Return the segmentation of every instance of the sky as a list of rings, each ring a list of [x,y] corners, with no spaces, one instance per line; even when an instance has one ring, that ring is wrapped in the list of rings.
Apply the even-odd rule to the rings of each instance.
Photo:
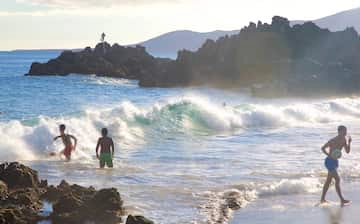
[[[240,29],[251,21],[256,21],[270,22],[273,15],[278,15],[286,17],[290,20],[312,20],[333,14],[341,11],[360,7],[360,0],[343,0],[339,1],[319,0],[305,0],[301,1],[289,0],[164,0],[0,0],[0,50],[27,49],[61,49],[82,48],[88,46],[94,46],[99,40],[102,32],[106,32],[106,40],[111,43],[132,44],[140,42],[170,31],[179,30],[190,30],[202,32],[217,30],[235,30]]]

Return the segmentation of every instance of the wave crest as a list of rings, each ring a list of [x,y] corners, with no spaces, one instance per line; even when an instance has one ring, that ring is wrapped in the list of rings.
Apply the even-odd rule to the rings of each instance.
[[[99,130],[103,127],[108,127],[109,131],[120,148],[135,148],[149,142],[161,139],[166,135],[176,135],[180,134],[191,135],[198,133],[212,134],[227,131],[232,132],[241,129],[247,130],[253,128],[273,128],[310,125],[349,120],[357,118],[360,113],[360,100],[347,98],[311,103],[294,103],[290,104],[282,102],[266,103],[244,103],[233,106],[227,106],[199,97],[184,97],[179,99],[170,99],[164,102],[158,102],[148,106],[141,107],[127,101],[121,103],[117,106],[106,109],[89,108],[82,113],[75,116],[57,118],[45,117],[40,117],[29,126],[18,121],[12,121],[0,123],[0,136],[2,156],[3,160],[18,159],[34,159],[36,155],[41,154],[46,150],[60,150],[61,144],[57,146],[52,144],[52,137],[58,134],[57,128],[60,123],[66,124],[68,132],[78,137],[80,152],[75,154],[83,156],[90,155],[87,151],[92,151],[100,134]]]

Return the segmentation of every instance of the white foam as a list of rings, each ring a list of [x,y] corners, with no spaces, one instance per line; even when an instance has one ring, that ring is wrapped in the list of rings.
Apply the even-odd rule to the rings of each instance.
[[[196,220],[195,223],[221,224],[226,223],[231,219],[234,211],[238,209],[246,207],[249,203],[258,198],[266,198],[284,195],[306,194],[311,193],[316,193],[320,191],[322,186],[318,178],[301,178],[297,179],[282,179],[282,180],[265,183],[250,183],[238,185],[224,191],[218,192],[206,191],[195,196],[205,199],[205,203],[200,206],[201,220]],[[283,207],[277,207],[283,209]]]
[[[261,186],[258,190],[257,188],[257,193],[259,197],[265,197],[283,195],[289,195],[307,193],[315,193],[321,190],[322,185],[321,184],[318,178],[301,178],[299,179],[284,179],[277,182],[272,183]]]
[[[76,136],[78,140],[78,146],[73,155],[73,159],[91,159],[92,155],[94,154],[96,143],[100,135],[100,131],[102,127],[107,127],[115,142],[115,147],[125,149],[135,147],[140,144],[143,137],[142,129],[136,126],[130,128],[126,121],[121,118],[123,114],[114,115],[115,110],[87,110],[83,116],[58,118],[40,117],[38,123],[33,126],[27,126],[17,121],[12,121],[4,123],[0,123],[1,160],[32,160],[41,158],[45,156],[50,152],[60,152],[63,147],[61,141],[53,143],[53,138],[58,135],[58,125],[64,123],[67,127],[66,132]]]
[[[202,216],[202,220],[194,220],[193,223],[199,223],[216,224],[227,223],[231,218],[233,214],[233,211],[242,208],[246,207],[247,204],[256,198],[256,191],[250,190],[229,189],[223,192],[214,192],[208,191],[201,193],[195,196],[198,197],[205,198],[206,202],[200,206],[200,211]]]
[[[101,77],[95,76],[91,76],[85,81],[87,82],[99,85],[119,86],[132,86],[136,87],[137,85],[137,81],[126,79],[117,78]]]
[[[48,117],[40,117],[38,123],[33,126],[26,126],[18,121],[0,123],[1,156],[3,160],[14,159],[34,159],[37,155],[42,154],[44,150],[56,147],[52,145],[52,137],[58,134],[57,128],[60,123],[67,124],[67,131],[78,137],[79,141],[79,151],[74,156],[93,155],[94,146],[99,136],[99,132],[102,127],[108,127],[117,144],[122,148],[133,148],[152,140],[152,136],[160,136],[169,132],[180,132],[190,134],[192,130],[199,130],[207,132],[218,132],[254,128],[272,128],[310,125],[341,121],[350,121],[356,119],[360,113],[360,100],[347,98],[306,103],[302,102],[289,104],[285,102],[271,102],[244,103],[239,106],[225,106],[215,103],[204,97],[188,96],[176,99],[170,99],[147,106],[140,107],[128,101],[122,102],[117,106],[107,109],[89,108],[81,115],[73,117],[52,118]]]
[[[28,130],[24,127],[17,121],[13,121],[5,124],[0,125],[0,139],[1,145],[0,143],[1,161],[13,160],[17,158],[20,159],[27,159],[31,160],[35,158],[34,154],[26,142],[22,137]]]

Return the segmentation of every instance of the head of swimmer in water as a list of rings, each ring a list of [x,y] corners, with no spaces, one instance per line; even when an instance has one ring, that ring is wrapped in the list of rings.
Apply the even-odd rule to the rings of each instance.
[[[60,124],[62,125],[59,125],[59,130],[61,134],[64,134],[65,132],[66,126],[64,124]]]
[[[108,132],[107,128],[102,128],[101,132],[103,137],[106,137],[108,133]]]
[[[339,126],[338,127],[338,135],[344,137],[347,135],[347,128],[345,126],[341,125]]]

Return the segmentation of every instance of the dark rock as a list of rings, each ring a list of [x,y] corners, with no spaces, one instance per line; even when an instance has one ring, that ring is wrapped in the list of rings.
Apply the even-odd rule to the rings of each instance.
[[[56,214],[69,213],[71,213],[79,209],[83,206],[84,202],[75,196],[71,194],[66,194],[68,195],[63,195],[59,197],[58,201],[54,204],[53,208],[53,212]]]
[[[29,73],[26,75],[67,75],[72,73],[88,75],[95,74],[100,76],[104,76],[133,79],[140,79],[140,77],[149,75],[158,71],[158,60],[157,60],[146,52],[145,48],[140,46],[132,47],[124,47],[117,44],[110,46],[107,42],[97,44],[94,50],[88,47],[79,52],[65,51],[60,54],[57,58],[50,60],[46,63],[40,63],[34,62],[31,66]]]
[[[274,16],[271,24],[253,23],[241,30],[240,34],[231,36],[227,38],[220,38],[216,41],[206,41],[197,52],[185,51],[180,51],[176,60],[161,66],[162,68],[158,73],[148,76],[142,76],[138,85],[147,87],[152,86],[166,87],[173,86],[206,85],[224,88],[250,88],[255,85],[263,87],[253,89],[254,94],[258,96],[313,96],[346,95],[360,92],[360,39],[355,30],[350,28],[340,32],[331,32],[326,29],[322,29],[312,22],[308,22],[302,25],[291,26],[286,18]],[[280,91],[277,86],[281,86]]]
[[[7,185],[9,189],[16,188],[37,188],[40,184],[38,176],[37,171],[34,170],[28,167],[17,162],[13,162],[11,163],[4,163],[0,165],[0,180],[4,181]]]
[[[54,202],[58,200],[59,199],[61,195],[61,191],[60,191],[55,187],[52,185],[51,185],[47,187],[45,192],[41,195],[41,198],[50,202]]]
[[[123,201],[122,200],[118,191],[114,188],[109,188],[111,189],[102,189],[97,192],[96,193],[93,198],[91,198],[88,202],[88,209],[92,209],[94,210],[98,209],[104,211],[110,210],[111,211],[117,211],[122,210]]]
[[[126,224],[154,224],[154,222],[142,216],[134,216],[130,215],[127,217]]]
[[[33,62],[28,75],[66,75],[72,73],[86,74],[133,79],[139,80],[139,85],[145,87],[166,87],[200,85],[207,85],[224,88],[250,88],[256,96],[306,96],[333,95],[359,93],[360,89],[360,39],[358,33],[352,28],[337,32],[331,32],[326,29],[322,29],[312,22],[308,22],[291,27],[288,19],[278,16],[274,16],[271,23],[251,23],[242,29],[239,34],[220,38],[216,41],[208,40],[195,52],[185,50],[179,51],[176,60],[155,58],[148,54],[143,46],[125,47],[115,44],[111,46],[107,43],[99,43],[93,50],[88,47],[79,52],[64,51],[59,57],[43,64]],[[280,82],[283,87],[280,91],[275,91]],[[253,88],[254,84],[263,88]]]
[[[45,188],[49,185],[48,184],[47,180],[41,180],[39,186],[41,188]]]
[[[124,214],[123,202],[118,191],[114,188],[96,190],[92,187],[84,187],[75,184],[71,185],[64,180],[57,186],[48,186],[47,181],[43,180],[39,183],[37,172],[26,166],[19,163],[4,163],[0,165],[0,224],[37,223],[39,220],[48,219],[54,224],[70,223],[79,224],[84,223],[105,224],[113,224],[121,222],[121,218]],[[43,205],[42,199],[52,202],[53,210],[52,214],[39,213]],[[153,223],[145,218],[136,218],[132,219],[138,222],[135,223]]]
[[[1,196],[0,205],[0,223],[35,223],[39,219],[38,212],[42,205],[40,198],[43,189],[39,188],[40,184],[37,173],[36,171],[22,164],[15,162],[11,163],[4,163],[0,165],[0,198]]]
[[[117,223],[121,221],[121,217],[124,213],[123,206],[122,208],[123,202],[118,192],[115,188],[107,189],[102,189],[97,191],[92,187],[87,188],[77,185],[69,185],[66,181],[62,181],[57,187],[52,186],[48,187],[47,191],[43,196],[43,198],[54,202],[53,211],[51,218],[56,223],[82,223],[90,220],[96,223]]]
[[[0,224],[25,224],[29,223],[25,220],[21,218],[23,215],[21,209],[13,208],[1,208],[0,211]]]
[[[62,180],[60,184],[56,187],[52,186],[47,187],[46,191],[42,196],[42,198],[51,202],[56,202],[61,196],[70,194],[73,195],[78,198],[83,198],[81,199],[87,200],[95,195],[96,191],[92,186],[88,187],[88,188],[77,185],[76,184],[72,185],[68,184],[65,180]]]
[[[42,206],[42,202],[40,199],[40,195],[38,190],[33,188],[24,188],[22,189],[17,189],[13,191],[10,192],[7,201],[12,203],[10,204],[12,204],[24,206],[37,210],[41,208]]]
[[[1,206],[0,209],[0,224],[20,224],[24,223],[29,224],[34,224],[41,220],[41,217],[39,217],[38,213],[39,212],[25,206],[13,205],[15,206],[5,206],[7,207]]]
[[[0,181],[0,200],[2,200],[7,197],[8,193],[8,188],[6,184],[2,181]]]
[[[16,224],[19,223],[36,223],[40,218],[38,212],[42,205],[42,203],[39,199],[39,195],[35,189],[31,188],[24,189],[18,189],[14,190],[9,193],[8,197],[4,198],[0,201],[0,224],[3,223],[11,224],[12,223]]]

